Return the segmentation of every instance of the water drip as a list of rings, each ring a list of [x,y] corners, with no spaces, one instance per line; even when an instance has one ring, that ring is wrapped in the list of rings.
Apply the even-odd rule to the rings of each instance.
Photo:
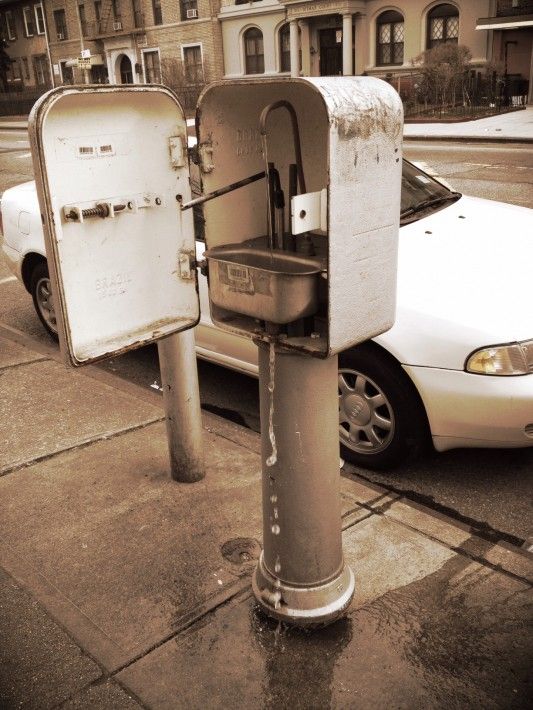
[[[269,417],[269,437],[273,451],[266,461],[266,466],[271,467],[277,463],[277,449],[273,422],[274,414],[274,397],[275,375],[275,346],[274,342],[270,342],[269,361],[269,380],[268,389],[270,398]]]

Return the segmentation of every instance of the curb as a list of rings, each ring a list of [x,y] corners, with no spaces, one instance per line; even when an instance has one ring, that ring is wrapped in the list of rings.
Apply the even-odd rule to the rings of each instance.
[[[483,136],[477,135],[473,136],[461,135],[450,135],[419,134],[415,135],[403,135],[403,142],[414,141],[465,142],[470,142],[483,143],[487,142],[502,143],[533,143],[533,137],[519,136],[508,137],[491,135]],[[28,126],[28,122],[6,122],[0,124],[0,130],[27,130]],[[188,125],[193,125],[189,123],[193,119],[188,119]]]
[[[509,137],[489,135],[485,136],[447,135],[419,135],[403,136],[403,142],[416,141],[454,142],[475,143],[526,143],[528,144],[533,143],[533,137]]]

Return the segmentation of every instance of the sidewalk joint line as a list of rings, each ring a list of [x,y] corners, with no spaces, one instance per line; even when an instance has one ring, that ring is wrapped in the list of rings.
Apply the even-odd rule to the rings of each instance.
[[[449,519],[452,523],[466,525],[473,534],[495,544],[504,542],[521,549],[525,540],[509,533],[494,528],[487,523],[473,519],[445,505],[438,503],[427,496],[412,490],[404,490],[390,484],[379,484],[390,492],[398,495],[406,505],[420,509],[430,515],[437,513]],[[348,474],[361,479],[366,483],[373,484],[372,480],[359,473]]]
[[[249,575],[237,580],[234,586],[229,587],[225,592],[215,595],[185,615],[177,627],[147,648],[140,652],[111,672],[108,677],[112,678],[165,644],[191,627],[204,617],[213,613],[241,595],[244,597],[251,594]]]
[[[471,552],[460,546],[448,546],[449,549],[485,567],[487,567],[494,571],[526,585],[531,589],[533,589],[533,584],[532,580],[515,573],[495,563],[489,561],[482,557]]]
[[[9,364],[9,365],[0,366],[0,374],[7,370],[11,370],[27,366],[32,365],[36,363],[50,361],[50,358],[43,356],[44,357],[39,357],[33,360],[26,361],[18,363]]]
[[[161,416],[148,421],[109,433],[105,433],[83,440],[65,448],[38,456],[32,459],[17,463],[0,470],[0,477],[8,475],[21,469],[30,467],[38,463],[43,462],[74,450],[80,450],[98,442],[110,440],[132,432],[146,428],[151,425],[165,421],[165,417]]]
[[[367,514],[355,521],[349,522],[345,525],[342,525],[341,530],[343,533],[347,531],[356,526],[362,522],[370,518],[375,513],[372,511],[367,511]],[[345,517],[347,517],[357,510],[355,508],[354,511],[349,511],[351,512],[345,515],[347,516],[343,516],[343,523]]]

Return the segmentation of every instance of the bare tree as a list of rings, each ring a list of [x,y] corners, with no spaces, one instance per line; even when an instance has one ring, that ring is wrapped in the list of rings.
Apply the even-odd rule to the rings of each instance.
[[[204,81],[198,82],[193,82],[189,81],[182,61],[176,58],[164,58],[161,62],[161,75],[162,83],[166,85],[176,93],[185,109],[190,111],[195,107],[197,99],[208,79],[204,76]]]
[[[468,47],[451,43],[444,43],[422,53],[413,60],[413,64],[420,71],[419,93],[426,103],[442,106],[455,106],[459,99],[463,105],[467,105],[470,101],[468,78],[469,63],[472,55]]]

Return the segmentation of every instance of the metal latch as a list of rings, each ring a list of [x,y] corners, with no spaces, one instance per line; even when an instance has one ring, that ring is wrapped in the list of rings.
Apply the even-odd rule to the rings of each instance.
[[[121,213],[125,214],[127,213],[136,214],[140,209],[165,206],[165,197],[150,193],[139,193],[139,194],[116,198],[65,205],[63,208],[63,213],[64,219],[68,222],[78,222],[83,223],[86,219],[93,218],[115,218],[117,214]]]
[[[196,266],[195,254],[194,251],[181,250],[178,255],[179,277],[183,280],[194,280],[196,274],[195,270]]]

